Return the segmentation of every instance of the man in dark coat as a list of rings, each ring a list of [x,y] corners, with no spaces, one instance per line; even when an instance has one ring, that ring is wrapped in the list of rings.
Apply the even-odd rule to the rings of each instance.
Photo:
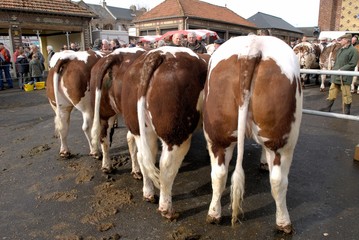
[[[350,114],[350,109],[352,101],[352,98],[350,86],[352,84],[353,76],[331,75],[331,85],[329,90],[329,94],[327,100],[327,106],[319,110],[330,112],[332,106],[340,90],[342,93],[342,97],[344,105],[343,112],[348,115]],[[353,71],[358,63],[358,54],[357,50],[353,47],[351,43],[352,35],[350,34],[345,34],[338,39],[342,47],[338,52],[336,58],[333,70],[344,71]]]

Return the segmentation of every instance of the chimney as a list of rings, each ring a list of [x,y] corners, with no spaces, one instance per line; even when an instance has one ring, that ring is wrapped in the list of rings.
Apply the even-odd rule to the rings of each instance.
[[[101,2],[103,3],[101,4],[103,8],[104,7],[106,6],[106,0],[102,0]]]

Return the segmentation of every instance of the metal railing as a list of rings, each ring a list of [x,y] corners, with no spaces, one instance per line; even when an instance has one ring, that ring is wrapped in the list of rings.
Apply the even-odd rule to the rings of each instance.
[[[347,71],[329,70],[309,69],[300,69],[300,73],[303,74],[309,74],[328,75],[336,75],[355,76],[359,76],[359,72],[355,71]],[[336,118],[359,121],[359,116],[348,115],[336,113],[328,112],[324,112],[315,110],[303,109],[303,113],[308,114],[322,116]]]

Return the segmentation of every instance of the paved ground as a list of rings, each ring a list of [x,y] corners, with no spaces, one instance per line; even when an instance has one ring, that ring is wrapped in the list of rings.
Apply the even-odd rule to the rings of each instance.
[[[88,148],[85,138],[80,129],[81,117],[78,111],[73,112],[69,140],[73,155],[72,159],[64,160],[58,158],[59,140],[53,136],[53,118],[54,114],[47,101],[44,90],[25,92],[15,89],[0,91],[0,239],[164,239],[347,239],[358,239],[359,193],[359,162],[353,161],[355,146],[359,143],[358,132],[359,122],[304,114],[301,131],[290,174],[287,201],[295,233],[289,236],[275,232],[275,207],[270,192],[268,174],[259,171],[258,166],[260,154],[258,145],[251,141],[246,141],[244,166],[246,175],[246,191],[242,224],[238,224],[234,227],[230,227],[229,191],[227,190],[223,199],[224,221],[221,225],[208,225],[205,221],[211,196],[210,170],[209,159],[201,131],[195,134],[192,146],[177,176],[173,190],[174,207],[180,212],[180,218],[174,222],[164,221],[156,211],[157,205],[142,202],[142,183],[133,179],[130,175],[130,165],[125,139],[126,130],[121,122],[116,132],[114,142],[111,152],[117,170],[109,176],[100,173],[100,162],[87,156]],[[305,96],[304,105],[306,109],[317,109],[322,105],[327,93],[320,93],[318,86],[307,86],[304,91]],[[353,115],[359,115],[359,96],[355,94],[352,111]],[[340,113],[341,106],[340,100],[335,103],[333,111]]]

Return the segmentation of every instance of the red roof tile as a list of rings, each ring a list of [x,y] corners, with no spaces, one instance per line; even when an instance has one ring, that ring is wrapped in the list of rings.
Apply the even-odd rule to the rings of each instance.
[[[88,10],[69,0],[2,0],[0,6],[0,10],[7,10],[27,12],[34,12],[51,14],[64,15],[78,16],[95,17],[96,15]]]
[[[136,22],[140,22],[155,19],[186,16],[208,19],[230,23],[240,25],[252,27],[256,27],[256,25],[249,21],[238,15],[228,8],[215,5],[205,2],[197,0],[166,0],[155,7],[151,10],[145,13],[136,19]]]

